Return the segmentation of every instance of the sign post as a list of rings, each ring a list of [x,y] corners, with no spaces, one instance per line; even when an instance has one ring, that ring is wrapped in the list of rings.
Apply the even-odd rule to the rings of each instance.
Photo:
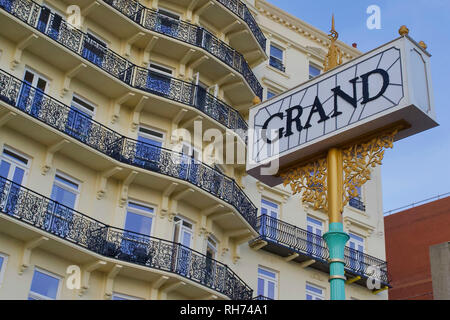
[[[333,17],[330,49],[325,62],[325,73],[303,84],[265,102],[251,109],[249,119],[250,125],[247,173],[272,187],[281,183],[290,186],[293,194],[302,193],[302,202],[329,213],[329,231],[322,236],[329,248],[330,290],[332,300],[345,300],[345,268],[351,256],[346,253],[346,244],[350,237],[344,232],[342,215],[344,206],[353,198],[358,196],[358,189],[370,179],[371,169],[381,164],[386,148],[392,148],[395,141],[437,126],[431,82],[429,55],[423,42],[418,44],[408,36],[408,30],[404,25],[399,31],[401,37],[389,43],[344,64],[341,60],[342,54],[336,43],[338,34],[334,29]],[[367,269],[375,266],[363,266]]]

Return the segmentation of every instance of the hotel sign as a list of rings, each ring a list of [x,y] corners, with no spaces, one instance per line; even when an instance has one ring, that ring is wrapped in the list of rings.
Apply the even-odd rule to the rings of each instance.
[[[408,127],[397,134],[396,141],[438,125],[435,116],[429,63],[430,55],[409,37],[401,37],[305,83],[250,110],[249,121],[249,135],[247,169],[249,174],[271,186],[282,183],[277,174],[279,170],[266,170],[269,167],[281,169],[326,151],[331,147],[344,145],[350,141],[397,123],[403,123]]]

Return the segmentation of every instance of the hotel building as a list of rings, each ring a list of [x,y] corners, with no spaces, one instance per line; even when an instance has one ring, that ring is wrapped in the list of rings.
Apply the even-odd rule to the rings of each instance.
[[[328,49],[328,35],[265,1],[217,0],[47,0],[0,0],[0,299],[329,299],[328,250],[322,238],[328,227],[327,214],[302,204],[301,198],[282,186],[270,188],[247,175],[242,157],[245,153],[248,110],[255,104],[319,75]],[[347,299],[387,299],[387,291],[367,288],[371,265],[377,268],[376,280],[382,289],[389,285],[385,256],[380,169],[375,167],[370,180],[344,210],[344,225],[350,237],[346,250]],[[354,47],[339,43],[347,61],[361,54]]]

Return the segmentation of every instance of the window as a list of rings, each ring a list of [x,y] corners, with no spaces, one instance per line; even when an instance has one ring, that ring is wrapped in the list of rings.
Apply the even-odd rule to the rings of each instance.
[[[138,140],[138,141],[150,144],[151,145],[159,147],[162,147],[164,142],[164,133],[148,128],[141,126],[139,127]]]
[[[83,50],[82,52],[82,56],[94,64],[98,65],[102,67],[104,59],[107,54],[107,49],[108,47],[106,41],[95,35],[91,32],[88,31],[87,36],[85,37]]]
[[[3,281],[5,271],[6,267],[7,259],[8,257],[5,255],[0,253],[0,287]]]
[[[165,16],[173,19],[178,20],[180,19],[180,16],[177,14],[166,9],[159,8],[158,10],[158,14],[159,13]]]
[[[270,48],[270,58],[269,62],[270,66],[271,66],[283,72],[285,71],[285,67],[283,64],[283,54],[284,56],[283,50],[273,45],[271,45]]]
[[[150,63],[149,68],[149,69],[158,73],[164,74],[165,75],[172,76],[173,71],[170,69],[161,65],[154,63]]]
[[[322,253],[322,249],[323,222],[317,219],[307,216],[307,232],[308,230],[307,239],[307,252],[311,255],[321,257]]]
[[[278,226],[277,224],[279,213],[279,206],[275,203],[266,199],[262,198],[261,201],[261,215],[260,219],[261,219],[260,225],[261,227],[260,234],[269,238],[276,239]]]
[[[72,209],[75,209],[79,192],[79,182],[77,182],[65,175],[61,173],[56,173],[55,178],[51,195],[51,199],[60,203]]]
[[[4,209],[7,214],[14,215],[17,203],[19,199],[18,195],[20,191],[21,186],[24,185],[28,173],[29,161],[25,156],[6,148],[5,147],[2,154],[0,157],[0,192],[2,193],[6,191],[5,198],[5,205]],[[7,179],[15,183],[14,185],[4,180]]]
[[[349,233],[350,238],[348,243],[350,260],[350,268],[353,270],[361,272],[364,270],[364,239],[361,237],[355,234],[351,233]]]
[[[208,236],[207,243],[206,256],[211,259],[215,259],[216,258],[217,250],[217,241],[213,238],[210,236],[209,238]]]
[[[321,71],[320,69],[311,64],[309,66],[309,79],[312,79],[320,75]]]
[[[152,233],[152,228],[154,213],[154,209],[148,206],[136,203],[137,202],[129,202],[127,207],[127,211],[125,223],[125,230],[130,231],[141,234],[148,235],[150,236]]]
[[[51,195],[51,199],[55,201],[55,203],[50,203],[47,212],[45,224],[50,232],[60,235],[61,237],[65,237],[69,232],[70,227],[73,215],[73,211],[76,207],[79,193],[79,183],[66,175],[59,172],[57,172],[55,176],[54,182]]]
[[[60,284],[60,278],[48,272],[36,269],[35,269],[28,298],[28,300],[55,300],[58,295]]]
[[[179,217],[175,217],[174,220],[175,224],[174,233],[174,242],[179,243],[180,243],[185,246],[190,248],[192,243],[193,233],[193,224],[184,219],[183,219]]]
[[[3,152],[0,158],[0,176],[7,179],[11,180],[19,185],[23,184],[28,172],[29,161],[26,157],[6,148],[4,148]]]
[[[18,101],[18,108],[30,114],[35,117],[39,116],[43,98],[46,91],[48,87],[48,80],[44,77],[36,72],[26,69],[24,75],[23,82]]]
[[[362,199],[362,187],[358,187],[358,186],[356,187],[357,193],[357,197],[351,198],[349,201],[349,205],[352,207],[362,211],[365,211],[366,209],[365,205]]]
[[[324,300],[324,290],[321,288],[317,286],[307,283],[306,286],[306,300]]]
[[[272,97],[276,96],[276,93],[273,92],[269,90],[267,90],[267,99],[271,99]]]
[[[176,273],[180,274],[185,276],[189,274],[190,270],[191,260],[191,251],[190,249],[192,245],[193,235],[193,225],[186,220],[179,217],[175,217],[174,222],[175,222],[174,233],[174,242],[182,245],[175,247],[177,249],[176,252],[177,261],[176,268]]]
[[[93,118],[95,111],[95,107],[91,104],[82,98],[76,95],[73,95],[71,106],[74,108],[69,111],[66,124],[66,133],[75,137],[79,140],[85,141],[89,135],[92,123],[91,119]]]
[[[141,298],[139,298],[127,295],[114,292],[113,291],[112,300],[144,300]]]
[[[257,290],[258,296],[262,296],[275,300],[277,297],[277,273],[273,271],[271,271],[261,267],[259,267],[258,270],[258,286]]]
[[[54,39],[58,39],[60,30],[62,24],[65,19],[65,15],[48,4],[44,4],[41,11],[38,21],[38,25],[37,26],[38,30],[42,32],[47,34]]]

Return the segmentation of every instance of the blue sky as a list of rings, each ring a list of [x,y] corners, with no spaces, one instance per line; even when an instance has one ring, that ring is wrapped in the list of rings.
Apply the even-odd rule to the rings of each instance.
[[[329,31],[331,22],[331,14],[335,14],[336,28],[340,35],[340,39],[348,44],[357,43],[360,51],[365,52],[398,37],[398,29],[404,23],[410,30],[410,36],[418,42],[424,40],[428,46],[428,50],[432,55],[431,62],[436,111],[440,127],[416,135],[395,143],[394,149],[386,151],[382,169],[383,197],[383,206],[386,211],[428,198],[438,194],[450,192],[450,105],[449,101],[450,89],[450,38],[447,25],[450,18],[450,0],[338,0],[319,0],[311,1],[289,0],[267,0],[293,15],[324,31]],[[381,30],[369,30],[365,24],[369,16],[366,12],[368,6],[376,4],[381,8]]]

